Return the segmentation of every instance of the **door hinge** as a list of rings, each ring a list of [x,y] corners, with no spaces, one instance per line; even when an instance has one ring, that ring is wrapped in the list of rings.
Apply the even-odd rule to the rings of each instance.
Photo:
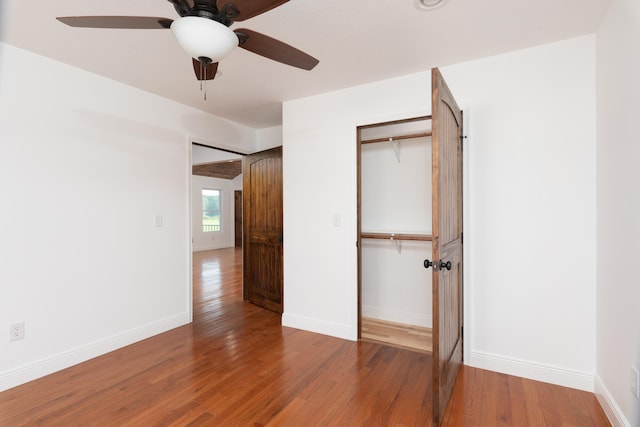
[[[464,242],[464,237],[462,236],[464,236],[463,232],[461,232],[460,241],[461,239],[461,244],[465,243]]]
[[[461,150],[464,150],[464,140],[468,138],[466,137],[468,136],[462,135],[460,137],[460,146]]]

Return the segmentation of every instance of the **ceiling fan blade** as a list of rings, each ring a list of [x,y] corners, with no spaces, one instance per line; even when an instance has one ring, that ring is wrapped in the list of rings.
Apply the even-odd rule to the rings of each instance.
[[[260,33],[246,29],[238,29],[234,31],[239,39],[239,47],[265,57],[288,65],[306,70],[312,70],[319,62],[319,60],[285,43]]]
[[[217,0],[218,9],[222,11],[229,7],[236,9],[238,13],[233,18],[234,21],[242,21],[253,17],[268,11],[287,2],[289,0]]]
[[[57,17],[56,19],[61,22],[72,27],[102,28],[123,29],[165,29],[169,28],[173,20],[168,18],[158,17],[130,16],[70,16],[68,17]]]
[[[206,66],[205,66],[200,62],[192,57],[194,71],[196,76],[197,80],[212,80],[215,78],[218,66],[218,63],[212,63]]]

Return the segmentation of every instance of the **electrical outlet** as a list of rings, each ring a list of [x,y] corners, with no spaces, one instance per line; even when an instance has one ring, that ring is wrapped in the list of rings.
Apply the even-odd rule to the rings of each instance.
[[[632,393],[636,399],[640,399],[640,379],[638,371],[635,367],[631,366],[631,386],[630,388]]]
[[[9,337],[10,341],[14,341],[21,340],[25,338],[25,323],[23,322],[17,322],[19,323],[11,324],[10,327],[10,335]]]

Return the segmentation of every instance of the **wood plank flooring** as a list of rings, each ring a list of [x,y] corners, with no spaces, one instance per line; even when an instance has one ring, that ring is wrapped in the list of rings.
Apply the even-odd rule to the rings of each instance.
[[[432,329],[411,325],[403,324],[376,319],[363,317],[361,320],[361,338],[366,341],[380,343],[395,346],[401,348],[428,353],[432,352]]]
[[[431,357],[427,354],[366,342],[352,342],[283,327],[278,315],[241,300],[241,252],[238,248],[194,253],[194,322],[43,378],[0,393],[0,426],[319,426],[431,426]],[[442,426],[609,426],[606,417],[592,394],[486,371],[463,367]]]

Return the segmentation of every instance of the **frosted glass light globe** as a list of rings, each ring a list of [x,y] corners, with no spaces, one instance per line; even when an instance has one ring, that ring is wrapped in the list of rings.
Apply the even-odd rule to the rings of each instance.
[[[238,44],[238,38],[234,32],[226,26],[216,21],[207,18],[192,16],[186,16],[175,20],[171,25],[171,29],[181,47],[192,57],[198,59],[203,57],[208,58],[214,63],[218,62],[230,53]]]

